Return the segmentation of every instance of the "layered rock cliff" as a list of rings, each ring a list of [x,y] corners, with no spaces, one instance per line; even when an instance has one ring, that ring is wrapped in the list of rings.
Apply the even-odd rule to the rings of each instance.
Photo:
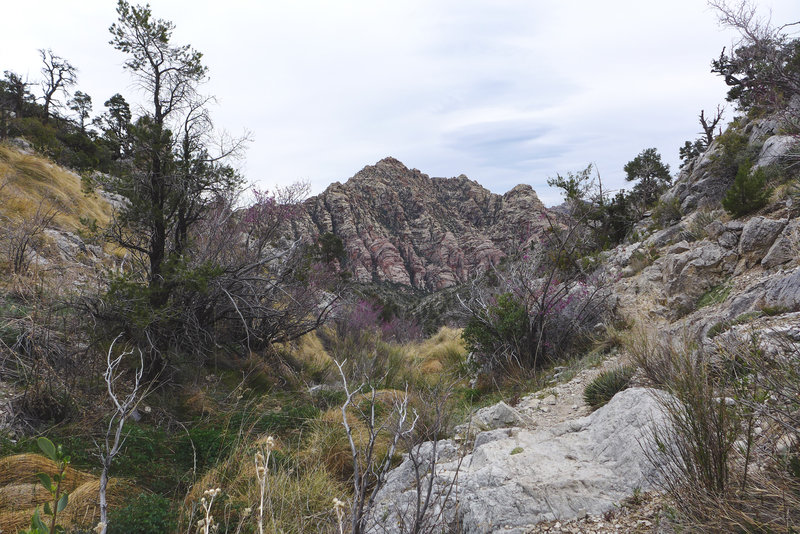
[[[306,201],[305,211],[298,225],[298,232],[315,235],[331,232],[343,240],[346,255],[343,267],[351,271],[356,279],[363,282],[389,282],[409,285],[420,289],[437,290],[464,282],[476,272],[499,262],[512,248],[542,231],[544,224],[541,215],[545,208],[529,185],[519,185],[502,195],[495,194],[463,175],[455,178],[432,178],[416,169],[409,169],[395,158],[385,158],[374,165],[365,167],[345,183],[334,183],[321,194]]]

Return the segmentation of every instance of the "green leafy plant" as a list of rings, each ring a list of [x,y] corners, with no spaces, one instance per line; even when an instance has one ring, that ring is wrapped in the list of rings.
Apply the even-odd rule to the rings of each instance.
[[[52,476],[45,473],[38,473],[37,477],[42,486],[49,492],[52,498],[52,503],[48,501],[44,504],[43,511],[44,515],[50,517],[50,524],[48,528],[37,507],[31,520],[31,528],[23,534],[53,534],[66,532],[64,528],[57,524],[58,513],[62,512],[68,504],[69,497],[68,493],[62,490],[61,485],[63,481],[65,472],[70,462],[69,456],[65,455],[60,445],[56,446],[48,438],[40,437],[37,441],[38,446],[45,456],[57,464],[59,471]]]
[[[657,200],[652,211],[652,218],[659,227],[666,227],[680,220],[682,215],[680,205],[680,200],[676,197],[669,200]]]
[[[740,131],[739,127],[733,124],[727,130],[716,138],[716,142],[719,147],[711,158],[713,171],[728,179],[734,178],[740,166],[745,165],[750,166],[749,162],[758,156],[761,146],[760,144],[750,144],[748,136]]]
[[[478,351],[486,353],[496,353],[515,349],[519,353],[518,347],[525,345],[528,327],[528,316],[525,308],[511,293],[505,293],[497,296],[496,300],[482,315],[471,317],[461,335],[469,351]]]
[[[584,399],[587,404],[596,409],[604,405],[617,393],[628,387],[635,371],[635,367],[629,365],[625,365],[609,370],[605,371],[598,375],[584,390]]]

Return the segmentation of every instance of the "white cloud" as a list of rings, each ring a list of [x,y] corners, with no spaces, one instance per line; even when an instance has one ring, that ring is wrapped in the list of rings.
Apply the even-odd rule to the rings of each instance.
[[[521,182],[532,184],[546,202],[558,201],[553,191],[546,191],[545,178],[595,162],[612,187],[623,186],[622,166],[642,149],[653,145],[677,168],[677,148],[697,131],[696,115],[701,108],[712,109],[724,99],[725,85],[708,72],[710,61],[734,36],[717,28],[714,15],[698,0],[664,2],[575,0],[562,2],[448,0],[270,1],[152,0],[153,14],[176,23],[175,42],[188,43],[203,52],[212,77],[205,90],[217,96],[216,123],[234,133],[248,128],[254,137],[244,166],[250,178],[265,186],[307,178],[317,193],[333,180],[344,180],[362,167],[390,154],[434,176],[467,175],[499,193]],[[39,63],[36,49],[49,47],[79,67],[79,88],[93,96],[96,113],[102,111],[102,102],[117,91],[134,100],[137,96],[121,66],[124,57],[109,45],[107,28],[116,18],[112,2],[97,0],[74,2],[44,0],[6,5],[0,25],[0,67],[38,78]],[[798,20],[797,0],[774,0],[763,5],[774,9],[774,21]]]

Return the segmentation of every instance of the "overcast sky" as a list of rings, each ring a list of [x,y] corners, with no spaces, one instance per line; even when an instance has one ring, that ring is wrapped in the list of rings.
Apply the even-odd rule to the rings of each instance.
[[[609,187],[625,187],[622,166],[644,148],[656,147],[676,172],[679,165],[678,147],[697,134],[699,109],[713,110],[727,92],[723,81],[709,72],[710,61],[735,39],[735,33],[718,27],[715,15],[702,0],[579,0],[555,2],[528,0],[368,0],[362,1],[252,0],[151,0],[154,16],[175,22],[174,44],[189,44],[203,53],[211,78],[202,91],[219,99],[213,111],[216,124],[235,134],[248,130],[253,138],[241,167],[248,179],[263,188],[305,179],[316,193],[389,155],[434,177],[465,174],[495,192],[503,193],[518,183],[532,184],[547,205],[559,202],[558,194],[546,187],[546,178],[595,163]],[[0,27],[0,70],[10,69],[34,81],[40,78],[38,48],[50,48],[79,68],[78,89],[92,95],[95,113],[102,113],[105,99],[119,91],[131,102],[142,99],[121,67],[124,56],[110,46],[108,28],[116,19],[114,0],[30,0],[5,2]],[[798,0],[764,0],[758,4],[779,23],[800,19]]]

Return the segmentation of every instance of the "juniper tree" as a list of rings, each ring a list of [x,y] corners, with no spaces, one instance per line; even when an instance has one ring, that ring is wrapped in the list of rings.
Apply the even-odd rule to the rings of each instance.
[[[234,189],[240,182],[239,177],[218,163],[234,150],[232,147],[213,157],[209,155],[204,136],[212,126],[204,107],[208,100],[199,97],[197,88],[206,78],[207,69],[202,63],[202,54],[189,46],[172,44],[173,23],[153,17],[149,6],[131,6],[126,0],[120,0],[117,7],[118,21],[110,27],[112,46],[128,55],[123,67],[130,72],[150,103],[144,114],[138,118],[133,129],[134,164],[131,170],[114,183],[114,189],[130,202],[119,215],[114,235],[122,246],[146,257],[150,304],[156,307],[163,306],[168,300],[173,283],[165,269],[169,262],[179,263],[186,250],[188,229],[200,216],[212,199],[212,192]]]

